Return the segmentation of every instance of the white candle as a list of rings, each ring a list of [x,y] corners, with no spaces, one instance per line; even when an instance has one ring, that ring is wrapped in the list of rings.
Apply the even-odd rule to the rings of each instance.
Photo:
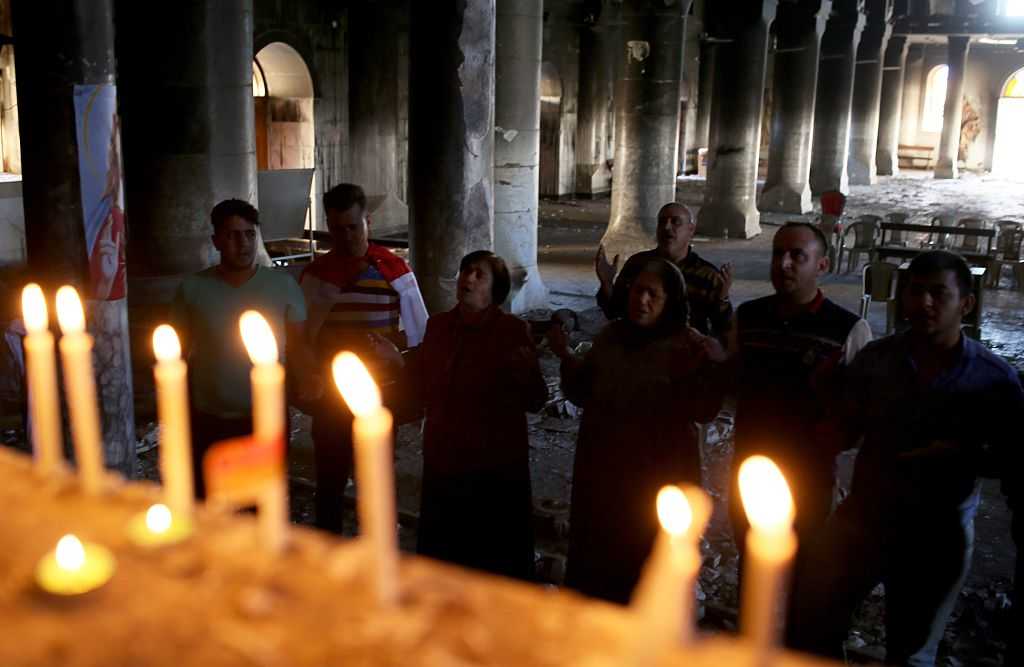
[[[254,311],[246,311],[240,318],[239,324],[242,337],[253,366],[250,376],[251,382],[254,436],[259,445],[270,444],[278,446],[280,451],[279,472],[260,494],[259,513],[259,523],[263,543],[271,551],[280,551],[285,546],[288,521],[288,499],[284,457],[285,423],[285,369],[278,361],[278,347],[271,328],[263,316]]]
[[[637,663],[647,664],[656,662],[659,656],[674,647],[692,642],[695,630],[695,581],[701,567],[700,539],[711,513],[710,499],[701,489],[691,486],[681,487],[670,485],[661,489],[656,500],[657,513],[661,528],[632,599],[631,610],[637,622]]]
[[[71,286],[63,286],[57,291],[56,298],[58,318],[62,334],[59,344],[64,372],[64,380],[71,423],[71,428],[77,465],[83,489],[87,493],[94,494],[102,491],[103,475],[103,447],[92,361],[93,338],[85,332],[84,312],[77,292]]]
[[[23,318],[27,332],[23,343],[25,351],[33,450],[37,469],[44,474],[50,474],[59,468],[63,459],[62,435],[54,337],[48,329],[49,322],[45,298],[39,285],[33,283],[26,286],[22,293]]]
[[[792,495],[784,477],[774,462],[763,456],[753,456],[744,461],[739,470],[739,486],[744,508],[751,525],[747,535],[742,590],[740,632],[749,640],[753,664],[765,667],[773,662],[772,656],[780,640],[788,575],[797,547],[797,539],[792,527],[795,511]]]
[[[331,362],[334,381],[354,416],[353,433],[358,500],[357,506],[361,533],[368,550],[369,562],[373,570],[373,584],[378,603],[385,606],[393,604],[398,600],[398,557],[392,447],[392,415],[381,403],[380,391],[360,359],[352,352],[341,352]]]
[[[175,514],[184,517],[190,516],[193,510],[194,486],[193,478],[186,363],[181,359],[181,346],[175,331],[168,324],[157,326],[153,334],[153,348],[157,362],[154,368],[160,436],[159,460],[166,503]]]

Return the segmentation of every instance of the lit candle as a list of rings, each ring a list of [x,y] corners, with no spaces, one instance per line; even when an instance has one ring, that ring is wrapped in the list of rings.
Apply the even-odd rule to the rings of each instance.
[[[93,338],[85,332],[85,320],[81,302],[76,291],[71,286],[62,286],[56,294],[57,313],[62,335],[59,345],[63,364],[64,376],[76,461],[83,489],[86,493],[95,494],[101,492],[103,479],[103,448],[92,361]]]
[[[115,570],[115,560],[112,553],[103,546],[81,541],[74,535],[68,534],[59,540],[54,551],[49,552],[39,563],[36,570],[36,582],[43,590],[56,595],[69,596],[80,595],[99,588],[111,578]]]
[[[157,362],[154,368],[160,435],[159,461],[166,502],[176,515],[186,517],[192,514],[194,493],[187,388],[187,370],[185,362],[181,358],[181,346],[174,329],[168,325],[159,325],[153,333],[153,348]]]
[[[266,547],[272,551],[279,551],[285,545],[288,519],[287,479],[284,470],[285,409],[285,369],[278,361],[278,347],[271,328],[263,316],[254,311],[246,311],[241,317],[239,323],[242,338],[253,365],[250,377],[251,382],[253,417],[253,431],[256,442],[262,444],[280,442],[280,472],[273,483],[269,483],[260,494],[259,521],[262,540]]]
[[[739,487],[744,508],[751,526],[747,534],[743,579],[740,631],[749,641],[755,664],[770,665],[772,654],[780,639],[782,609],[786,596],[786,587],[789,570],[797,549],[797,539],[792,527],[795,511],[792,495],[784,477],[774,462],[763,456],[752,456],[744,461],[739,470]]]
[[[653,549],[633,596],[631,608],[637,622],[637,663],[656,663],[657,657],[673,647],[691,642],[694,634],[695,581],[702,562],[699,544],[700,539],[711,513],[711,504],[707,494],[698,488],[690,486],[682,488],[670,485],[661,489],[656,500],[657,513],[661,527]]]
[[[360,359],[352,352],[341,352],[332,361],[332,372],[335,383],[354,416],[353,433],[358,500],[357,506],[360,529],[368,549],[369,561],[373,570],[373,584],[378,604],[391,605],[398,599],[398,556],[392,456],[392,415],[381,403],[380,391]]]
[[[33,450],[37,469],[44,474],[52,473],[60,466],[63,458],[61,426],[54,337],[48,329],[49,322],[46,301],[40,286],[34,283],[26,286],[22,293],[23,318],[27,332],[23,343],[25,352]]]
[[[128,535],[132,542],[139,546],[148,547],[155,547],[169,545],[183,541],[192,534],[192,522],[187,516],[173,513],[167,505],[161,504],[154,504],[145,512],[136,515],[129,524]]]

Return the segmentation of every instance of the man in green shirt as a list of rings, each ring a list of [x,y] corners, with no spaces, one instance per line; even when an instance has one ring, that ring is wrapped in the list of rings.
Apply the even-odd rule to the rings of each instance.
[[[220,253],[220,263],[183,280],[174,299],[172,317],[188,362],[192,413],[193,462],[197,497],[205,497],[205,485],[202,476],[202,457],[212,444],[224,439],[252,433],[252,412],[249,374],[252,366],[239,331],[239,317],[247,310],[256,310],[264,316],[272,328],[284,361],[288,355],[298,368],[312,369],[311,354],[305,343],[306,306],[301,289],[289,274],[256,264],[258,211],[246,201],[231,199],[217,204],[212,211],[213,244]]]

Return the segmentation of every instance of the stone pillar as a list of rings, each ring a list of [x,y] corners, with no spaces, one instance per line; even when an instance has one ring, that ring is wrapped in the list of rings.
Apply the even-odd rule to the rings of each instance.
[[[882,83],[881,103],[876,162],[878,175],[895,175],[899,172],[898,153],[904,89],[904,75],[908,45],[906,36],[900,35],[891,37],[886,50]]]
[[[548,295],[537,266],[538,204],[539,184],[541,47],[543,23],[543,0],[497,0],[495,61],[494,214],[494,251],[506,260],[513,277],[510,298],[510,311],[519,313],[546,305]]]
[[[608,137],[611,121],[612,88],[614,79],[611,48],[616,42],[609,33],[606,16],[603,23],[598,15],[590,14],[585,20],[580,30],[580,52],[578,114],[576,145],[576,196],[589,198],[610,194],[612,181],[609,166]]]
[[[682,91],[680,145],[677,158],[679,162],[678,174],[695,174],[698,166],[697,161],[699,146],[694,143],[697,139],[697,119],[699,108],[700,87],[701,37],[703,30],[702,12],[699,16],[696,4],[686,22],[686,30],[684,40],[684,57]]]
[[[816,195],[831,191],[849,192],[847,163],[855,66],[855,56],[865,22],[858,0],[836,0],[823,37],[818,74],[810,178],[812,193]]]
[[[252,0],[192,0],[176,3],[140,3],[133,0],[117,0],[118,23],[125,26],[159,26],[161,48],[154,48],[150,30],[121,30],[117,45],[121,75],[126,169],[133,175],[127,180],[127,198],[132,207],[129,265],[133,285],[146,295],[132,303],[169,300],[182,276],[204,269],[218,260],[211,239],[210,212],[215,204],[230,197],[257,203],[254,109],[252,94],[253,40]]]
[[[412,261],[427,307],[432,314],[451,307],[455,301],[455,283],[461,258],[470,251],[493,248],[494,196],[493,192],[494,150],[495,0],[438,0],[411,3],[410,133],[410,248]]]
[[[708,6],[709,14],[705,22],[710,36],[720,41],[716,50],[708,161],[708,172],[704,205],[699,212],[698,225],[706,235],[734,238],[750,238],[760,233],[759,214],[755,204],[763,108],[769,29],[776,12],[776,0],[765,0],[761,2],[748,2],[738,6],[733,3],[717,3]]]
[[[61,284],[73,284],[83,298],[89,332],[94,338],[94,363],[100,407],[106,465],[131,478],[136,472],[136,448],[125,274],[125,237],[119,131],[115,113],[117,108],[112,0],[48,0],[15,4],[14,32],[19,36],[17,91],[20,109],[20,134],[22,142],[23,193],[29,278],[42,284],[51,297]],[[89,139],[102,144],[89,146]]]
[[[891,0],[870,0],[867,5],[867,22],[857,52],[857,59],[851,116],[848,166],[850,185],[870,185],[877,182],[876,154],[878,142],[879,118],[882,90],[882,61],[892,29],[891,19],[892,13]]]
[[[699,149],[708,148],[712,102],[714,91],[714,61],[717,44],[704,38],[700,44],[699,88],[697,103],[697,115],[693,141],[689,149],[693,151],[693,158],[695,173],[699,170]]]
[[[658,209],[675,198],[684,27],[689,0],[625,0],[621,6],[621,37],[617,51],[617,74],[614,98],[616,118],[616,142],[610,222],[602,241],[610,258],[617,253],[623,257],[654,245]]]
[[[970,36],[952,36],[948,36],[948,77],[942,134],[940,140],[938,157],[935,169],[935,178],[944,179],[955,179],[959,177],[958,164],[963,106],[963,99],[966,65],[970,41]]]
[[[811,148],[820,42],[831,7],[830,0],[805,1],[780,5],[776,23],[776,38],[773,116],[771,120],[771,137],[768,172],[759,207],[761,211],[802,214],[813,210],[809,180]]]
[[[396,29],[400,21],[399,13],[383,3],[352,3],[349,16],[349,61],[351,85],[349,99],[352,181],[361,185],[367,194],[373,235],[382,235],[406,231],[408,227],[408,208],[399,190],[399,101],[398,97],[399,43],[401,31]],[[324,184],[328,188],[335,184]]]

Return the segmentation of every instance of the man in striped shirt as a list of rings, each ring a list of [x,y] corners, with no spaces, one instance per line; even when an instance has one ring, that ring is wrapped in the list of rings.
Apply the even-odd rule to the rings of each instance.
[[[609,320],[624,316],[630,286],[650,257],[661,257],[674,263],[683,274],[690,308],[690,325],[704,335],[710,335],[724,342],[731,323],[733,310],[729,298],[732,270],[728,263],[720,269],[699,256],[691,245],[696,226],[693,215],[685,205],[674,202],[662,206],[657,219],[657,247],[631,256],[616,277],[619,256],[609,263],[602,245],[599,249],[595,261],[596,273],[601,285],[597,297],[598,304]]]
[[[390,397],[387,367],[377,362],[370,340],[371,334],[383,336],[401,348],[419,346],[425,331],[427,312],[414,275],[407,263],[382,246],[369,242],[365,193],[357,184],[339,184],[324,195],[327,224],[334,243],[332,251],[318,258],[306,268],[300,281],[309,314],[308,332],[322,368],[322,376],[309,380],[323,388],[321,397],[312,410],[316,477],[316,522],[319,527],[341,533],[343,525],[342,507],[344,490],[352,471],[351,414],[330,381],[330,362],[340,350],[351,350],[363,359],[382,388],[386,403]]]

